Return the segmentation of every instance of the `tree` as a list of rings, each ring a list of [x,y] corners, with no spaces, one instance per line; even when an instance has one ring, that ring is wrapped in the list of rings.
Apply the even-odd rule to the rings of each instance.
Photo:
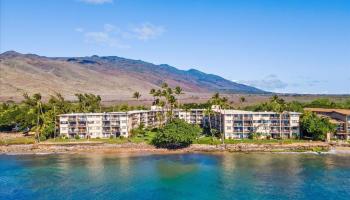
[[[138,100],[141,96],[141,94],[140,93],[136,91],[136,92],[133,93],[133,98],[136,98]]]
[[[168,84],[165,82],[164,81],[161,85],[161,88],[165,89],[168,88]]]
[[[101,97],[98,95],[90,94],[84,93],[86,94],[75,94],[75,95],[78,99],[78,104],[76,110],[76,112],[85,112],[83,113],[90,112],[94,112],[101,111]]]
[[[209,134],[211,135],[213,141],[214,135],[212,131],[211,118],[211,117],[214,113],[211,107],[207,107],[204,112],[204,115],[208,117],[208,124],[207,122],[209,130]]]
[[[173,118],[173,110],[176,106],[177,104],[177,100],[175,96],[175,95],[180,96],[178,95],[182,94],[182,89],[179,87],[175,87],[174,89],[170,87],[169,86],[166,82],[165,82],[161,84],[161,89],[155,90],[156,89],[151,89],[150,92],[150,94],[152,94],[154,99],[153,104],[154,105],[156,105],[162,107],[162,112],[165,106],[167,116],[170,122]]]
[[[177,86],[176,86],[174,90],[176,91],[174,93],[179,97],[182,93],[183,95],[183,89],[181,87]],[[179,103],[180,105],[180,102]]]
[[[246,102],[246,98],[243,96],[240,97],[240,102],[242,103]]]
[[[280,138],[283,138],[282,129],[282,116],[284,113],[286,109],[286,104],[284,100],[285,99],[280,98],[276,95],[275,95],[271,97],[270,101],[272,106],[272,110],[277,113],[278,113],[279,117],[279,130]]]
[[[153,88],[152,88],[149,93],[151,96],[152,94],[153,100],[152,104],[155,105],[155,96],[156,90]]]
[[[198,125],[193,125],[189,124],[183,120],[178,119],[174,119],[174,120],[170,122],[163,128],[159,130],[158,131],[155,136],[152,142],[156,147],[160,148],[164,148],[173,149],[186,147],[190,145],[198,137],[201,132],[201,130]]]
[[[318,117],[315,113],[306,111],[301,117],[300,124],[300,126],[301,130],[304,136],[307,136],[312,138],[315,140],[324,140],[326,136],[327,133],[333,133],[336,131],[336,127],[334,124],[330,123],[328,118],[323,117]]]
[[[219,106],[219,111],[221,114],[221,109],[223,108],[227,108],[229,107],[228,103],[228,99],[225,97],[221,97],[219,93],[217,93],[219,92],[215,93],[209,101],[211,105],[215,105]],[[221,135],[222,144],[226,143],[225,142],[225,137],[222,128],[221,123],[222,125],[222,119],[223,118],[219,117],[219,122],[220,126],[219,127],[219,131]]]

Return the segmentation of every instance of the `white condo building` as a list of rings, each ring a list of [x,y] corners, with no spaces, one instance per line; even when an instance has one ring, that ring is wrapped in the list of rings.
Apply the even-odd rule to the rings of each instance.
[[[284,112],[280,114],[275,112],[257,112],[238,110],[221,110],[215,109],[216,114],[211,119],[213,126],[224,134],[226,139],[230,139],[247,138],[252,133],[257,133],[262,135],[266,137],[279,138],[279,137],[288,138],[296,137],[300,135],[299,121],[300,113],[294,112]]]
[[[63,114],[59,116],[60,122],[60,134],[71,138],[77,135],[82,138],[105,138],[122,136],[129,137],[131,130],[137,128],[142,124],[146,127],[156,127],[163,123],[168,119],[159,116],[166,116],[165,110],[157,108],[153,108],[150,110],[139,110],[124,112],[94,113],[79,113]],[[267,137],[278,138],[276,137],[290,138],[299,136],[299,119],[300,113],[292,112],[284,112],[281,114],[274,112],[257,112],[237,110],[218,109],[214,108],[214,113],[210,118],[212,128],[214,128],[223,133],[226,139],[233,139],[246,138],[252,133],[258,133]],[[205,109],[192,109],[188,110],[176,109],[173,112],[173,117],[185,120],[187,123],[196,124],[202,126],[208,126],[209,121],[209,117],[204,115]]]

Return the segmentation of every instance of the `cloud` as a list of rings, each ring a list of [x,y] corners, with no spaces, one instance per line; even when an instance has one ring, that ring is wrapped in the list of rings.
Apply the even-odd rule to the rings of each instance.
[[[74,31],[79,32],[84,32],[84,29],[79,27],[78,27],[74,29],[76,30]]]
[[[130,46],[126,44],[123,43],[119,37],[120,33],[119,29],[113,25],[109,24],[104,24],[103,29],[102,31],[86,31],[85,33],[84,29],[80,28],[76,28],[75,31],[82,33],[83,33],[84,38],[84,42],[91,44],[95,44],[100,45],[112,47],[123,48],[130,48]]]
[[[288,86],[288,84],[279,79],[276,75],[272,74],[269,75],[260,80],[252,80],[244,81],[242,80],[237,82],[244,84],[262,89],[270,91],[275,91],[279,90],[284,89]]]
[[[118,38],[111,35],[110,33],[106,32],[87,32],[84,34],[85,40],[83,40],[87,43],[113,47],[122,48],[130,48],[130,46],[122,43]]]
[[[84,35],[84,40],[86,43],[95,44],[113,47],[122,48],[130,48],[130,45],[124,44],[131,40],[135,40],[136,39],[140,40],[144,40],[154,39],[162,34],[165,30],[160,26],[155,26],[149,23],[145,23],[138,27],[138,28],[122,30],[115,26],[107,23],[103,25],[103,29],[99,31],[87,31],[80,27],[75,28],[74,30]]]
[[[116,27],[114,25],[108,24],[104,24],[104,31],[107,32],[111,32],[116,30]]]
[[[146,41],[147,40],[154,39],[160,36],[164,33],[165,29],[161,26],[156,26],[150,23],[144,23],[137,27],[133,28],[133,32],[136,34],[136,38],[140,40]]]
[[[90,4],[100,4],[111,3],[114,1],[112,0],[79,0],[82,2]]]

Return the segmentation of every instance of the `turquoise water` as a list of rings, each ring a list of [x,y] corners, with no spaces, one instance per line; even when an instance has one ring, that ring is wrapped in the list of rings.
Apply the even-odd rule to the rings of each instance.
[[[129,155],[29,155],[0,155],[0,199],[84,199],[124,199],[128,200],[139,199],[202,199],[264,199],[268,200],[281,199],[350,199],[350,155],[324,155],[302,154],[252,154],[229,153],[220,155],[206,154],[156,155],[145,155],[141,156]]]

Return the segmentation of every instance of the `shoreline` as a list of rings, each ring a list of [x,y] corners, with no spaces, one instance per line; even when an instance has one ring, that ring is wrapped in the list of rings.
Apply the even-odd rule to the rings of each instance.
[[[350,154],[350,145],[344,145],[322,142],[313,142],[309,143],[276,144],[248,144],[242,143],[221,145],[193,144],[191,146],[181,149],[177,149],[173,150],[157,148],[151,145],[143,143],[105,144],[107,143],[63,143],[59,144],[55,143],[26,144],[14,145],[0,145],[0,154],[13,155],[29,155],[33,154],[37,155],[56,154],[126,154],[124,153],[133,154],[164,154],[199,153],[220,153],[225,152],[232,153],[236,152],[247,153],[309,153],[336,154]]]

